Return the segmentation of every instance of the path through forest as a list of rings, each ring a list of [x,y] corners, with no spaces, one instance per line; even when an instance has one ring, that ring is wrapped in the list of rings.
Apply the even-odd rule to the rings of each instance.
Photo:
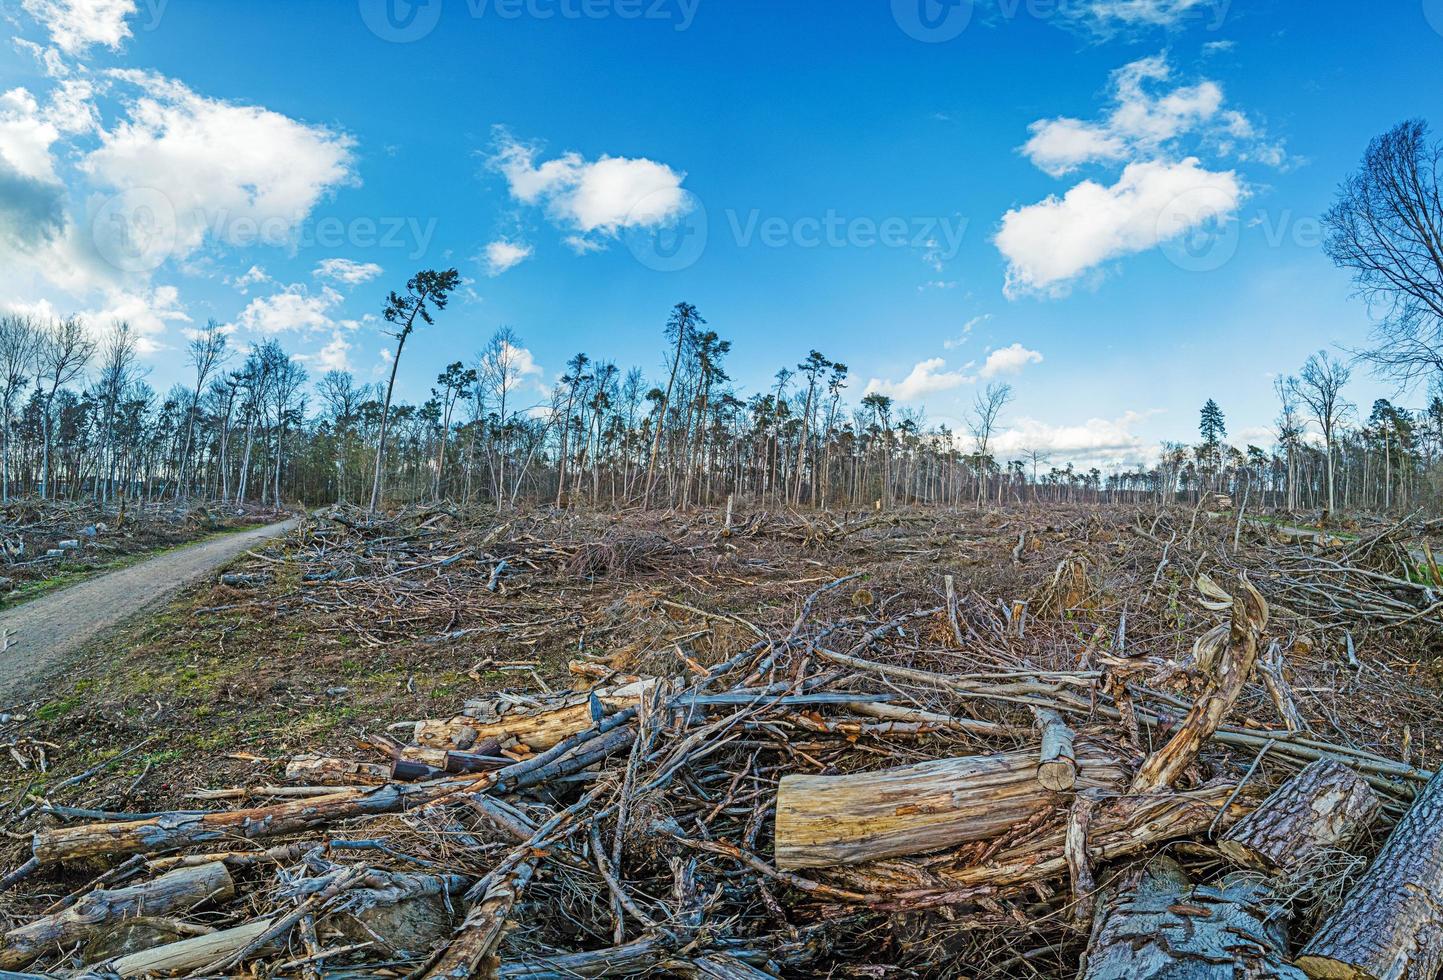
[[[40,597],[0,614],[0,706],[63,666],[66,657],[107,630],[127,620],[230,561],[260,541],[287,532],[296,525],[298,518],[240,532],[180,548]]]

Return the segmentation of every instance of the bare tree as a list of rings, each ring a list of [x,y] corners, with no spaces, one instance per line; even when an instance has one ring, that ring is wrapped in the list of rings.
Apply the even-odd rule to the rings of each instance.
[[[504,506],[506,491],[506,477],[507,463],[511,448],[511,431],[512,415],[516,412],[514,390],[524,377],[525,355],[520,339],[510,327],[502,327],[495,332],[478,359],[477,373],[481,388],[497,406],[497,426],[501,444],[497,452],[497,471],[495,477],[495,496],[498,507]]]
[[[116,426],[122,400],[136,379],[136,343],[129,324],[124,321],[116,321],[106,335],[101,348],[101,362],[97,382],[95,387],[101,411],[102,452],[97,474],[96,498],[107,502],[114,493],[114,485],[117,468]],[[102,466],[104,471],[104,481],[100,480]]]
[[[1360,169],[1342,184],[1336,203],[1325,215],[1325,251],[1338,266],[1351,270],[1358,291],[1378,313],[1377,346],[1364,354],[1385,372],[1405,383],[1443,371],[1443,142],[1428,142],[1426,122],[1411,119],[1371,141]]]
[[[8,503],[10,498],[14,411],[16,395],[30,382],[29,373],[34,365],[42,335],[39,325],[30,317],[14,315],[0,316],[0,424],[3,428],[3,447],[0,451],[0,499]]]
[[[1292,511],[1298,509],[1297,474],[1297,450],[1305,430],[1304,420],[1299,416],[1295,391],[1299,382],[1295,377],[1279,378],[1274,380],[1274,389],[1280,401],[1280,412],[1275,424],[1278,442],[1283,447],[1286,458],[1286,509]]]
[[[50,496],[52,427],[53,403],[59,390],[79,376],[94,353],[95,345],[79,318],[72,317],[50,322],[44,329],[36,354],[36,380],[42,394],[42,464],[40,482],[40,495],[45,500]]]
[[[1330,514],[1336,512],[1334,465],[1334,436],[1337,425],[1351,407],[1341,396],[1341,390],[1351,378],[1351,369],[1331,357],[1323,350],[1308,358],[1292,387],[1292,392],[1309,407],[1324,436],[1325,444],[1328,509]]]
[[[977,503],[979,507],[985,494],[987,468],[991,465],[990,445],[1000,414],[1013,397],[1013,390],[1010,385],[993,381],[976,396],[973,409],[968,421],[969,428],[974,438],[978,477]]]
[[[195,373],[195,382],[186,422],[186,432],[176,484],[176,499],[181,499],[189,493],[187,474],[193,447],[199,402],[207,381],[213,371],[227,359],[227,337],[220,324],[214,319],[209,319],[205,328],[192,338],[188,347],[188,356]]]
[[[657,408],[657,425],[653,438],[647,472],[643,503],[643,507],[649,507],[655,479],[655,472],[665,425],[666,415],[672,396],[683,351],[690,341],[697,327],[706,323],[694,305],[680,301],[673,309],[667,325],[667,337],[675,336],[676,344],[666,387]]]

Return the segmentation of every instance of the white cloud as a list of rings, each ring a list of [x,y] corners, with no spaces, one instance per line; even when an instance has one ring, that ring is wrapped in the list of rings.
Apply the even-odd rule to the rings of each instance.
[[[253,299],[237,318],[237,325],[251,332],[267,336],[296,332],[308,333],[335,329],[335,324],[330,313],[342,302],[342,295],[330,287],[323,287],[318,293],[312,293],[302,284],[294,284],[272,295]]]
[[[332,333],[330,340],[314,354],[298,354],[296,359],[313,365],[322,372],[333,370],[348,371],[353,369],[349,354],[353,347],[344,331],[337,330]]]
[[[261,285],[271,282],[271,278],[260,265],[252,265],[244,274],[229,281],[231,286],[244,293],[253,285]]]
[[[66,53],[72,55],[82,54],[95,44],[118,50],[123,41],[132,35],[125,19],[137,11],[135,0],[22,0],[23,8],[46,28],[55,44]]]
[[[1116,419],[1091,418],[1080,424],[1052,425],[1033,418],[1022,418],[996,437],[994,447],[1001,458],[1021,458],[1024,452],[1034,450],[1053,454],[1052,465],[1064,465],[1069,461],[1082,463],[1140,461],[1146,457],[1144,442],[1133,430],[1152,413],[1130,411]]]
[[[1148,89],[1155,83],[1166,83],[1173,74],[1165,56],[1161,54],[1130,63],[1112,73],[1112,110],[1102,122],[1090,122],[1068,117],[1039,120],[1030,125],[1031,137],[1021,150],[1037,166],[1051,176],[1061,176],[1088,162],[1115,162],[1157,153],[1160,148],[1218,118],[1224,101],[1222,88],[1211,79],[1154,94]],[[1226,120],[1228,126],[1243,116],[1233,111]]]
[[[378,278],[383,272],[382,267],[375,263],[364,263],[342,258],[329,258],[321,261],[316,267],[313,274],[316,278],[330,279],[351,286],[358,285]]]
[[[1088,179],[1069,189],[1063,197],[1050,196],[1042,202],[1006,212],[994,241],[1008,262],[1006,291],[1009,297],[1040,290],[1058,294],[1076,277],[1113,258],[1144,251],[1206,223],[1232,219],[1245,193],[1236,173],[1204,170],[1195,157],[1175,163],[1158,161],[1129,164],[1115,184],[1106,187]]]
[[[993,318],[994,314],[988,313],[973,317],[964,324],[960,336],[945,340],[943,344],[944,349],[950,350],[958,348],[967,343],[971,334],[976,327],[989,321]]]
[[[524,243],[514,243],[504,239],[490,242],[485,248],[485,258],[488,274],[492,277],[498,276],[529,258],[533,253],[532,247]]]
[[[1005,374],[1019,374],[1027,365],[1041,363],[1044,359],[1040,352],[1027,349],[1021,343],[1015,342],[1007,347],[992,351],[987,357],[978,372],[978,376],[983,379],[988,379]]]
[[[687,192],[681,187],[686,175],[652,159],[605,156],[590,162],[574,151],[537,164],[537,147],[519,142],[502,131],[492,165],[505,176],[512,196],[523,204],[544,205],[550,218],[564,228],[579,232],[581,241],[592,247],[595,240],[585,236],[613,237],[626,228],[651,228],[666,225],[687,214],[692,207]]]
[[[334,189],[355,183],[351,137],[324,127],[308,125],[262,107],[235,104],[200,96],[179,82],[146,72],[116,71],[110,75],[137,90],[126,102],[128,118],[101,134],[101,145],[84,158],[80,167],[100,185],[119,191],[159,192],[174,213],[174,252],[181,259],[197,250],[210,232],[231,245],[289,244],[299,223]]]
[[[1213,30],[1220,28],[1229,8],[1229,0],[1089,0],[1085,3],[1066,3],[1058,5],[1058,13],[1069,22],[1097,34],[1108,36],[1122,30],[1148,28],[1177,29],[1190,21],[1201,23]]]
[[[867,385],[863,394],[880,393],[903,402],[914,402],[930,394],[954,389],[970,382],[971,378],[962,371],[945,371],[946,360],[939,357],[917,363],[908,375],[900,381],[872,378]]]
[[[54,121],[48,118],[33,95],[26,88],[15,88],[0,94],[0,158],[21,175],[36,180],[54,182],[58,180],[51,155],[51,146],[59,138],[60,132]]]
[[[150,354],[164,348],[159,339],[164,335],[170,322],[189,323],[191,318],[180,303],[178,289],[173,286],[158,286],[137,292],[121,290],[110,293],[100,308],[78,314],[94,330],[104,329],[115,320],[129,322],[134,332],[138,353]]]

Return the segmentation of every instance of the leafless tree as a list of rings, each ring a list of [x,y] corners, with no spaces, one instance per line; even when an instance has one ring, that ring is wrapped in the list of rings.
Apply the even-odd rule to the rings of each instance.
[[[4,441],[0,454],[0,497],[8,503],[10,496],[14,410],[16,397],[28,383],[42,337],[41,329],[35,319],[25,316],[8,315],[0,317],[0,424]]]
[[[969,428],[973,436],[978,473],[977,505],[981,505],[987,484],[986,473],[991,464],[990,443],[1002,411],[1013,398],[1013,390],[1009,384],[993,382],[975,396],[974,406],[968,421]]]
[[[1410,119],[1371,141],[1360,168],[1342,184],[1337,201],[1325,216],[1327,254],[1338,265],[1351,271],[1358,291],[1376,312],[1378,345],[1364,354],[1385,372],[1406,384],[1443,370],[1443,142],[1429,142],[1426,122]]]
[[[1291,388],[1294,394],[1306,404],[1323,433],[1325,444],[1328,508],[1330,513],[1336,513],[1334,451],[1334,437],[1337,426],[1351,407],[1341,396],[1341,391],[1351,377],[1350,369],[1323,351],[1309,357]]]
[[[118,461],[117,456],[116,424],[122,400],[137,379],[136,361],[137,355],[136,342],[128,321],[115,321],[105,336],[101,346],[101,360],[95,388],[101,411],[101,425],[102,449],[97,474],[96,497],[103,502],[109,500],[113,494]],[[103,468],[104,481],[98,478]]]
[[[199,402],[208,380],[215,369],[224,363],[228,356],[226,335],[220,324],[214,319],[209,319],[205,328],[192,338],[188,347],[188,357],[195,374],[195,383],[186,421],[186,432],[176,484],[176,498],[181,499],[189,493],[187,478],[194,440]]]
[[[36,379],[42,393],[42,462],[40,482],[40,496],[47,499],[51,492],[51,452],[54,399],[59,390],[79,376],[95,352],[95,344],[78,318],[70,317],[63,320],[51,321],[44,329],[36,354]]]

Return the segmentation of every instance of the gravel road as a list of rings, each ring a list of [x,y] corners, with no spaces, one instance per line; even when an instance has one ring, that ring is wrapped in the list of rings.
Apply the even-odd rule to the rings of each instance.
[[[262,540],[284,533],[296,526],[297,518],[284,522],[231,534],[185,547],[41,596],[0,614],[0,638],[0,706],[63,667],[71,654],[98,636],[173,595],[182,588],[216,570]]]

